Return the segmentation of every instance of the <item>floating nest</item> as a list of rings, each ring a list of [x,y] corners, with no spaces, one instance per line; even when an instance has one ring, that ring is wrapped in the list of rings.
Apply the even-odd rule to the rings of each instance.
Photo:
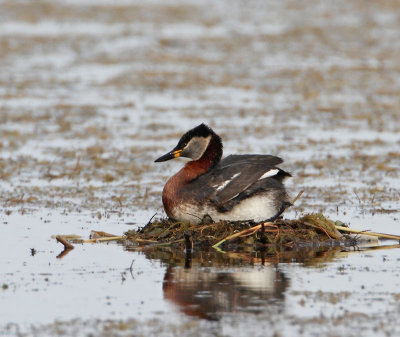
[[[218,250],[233,251],[259,251],[264,254],[269,253],[281,256],[281,252],[293,251],[297,248],[310,248],[315,249],[339,246],[354,246],[375,247],[379,245],[378,238],[400,241],[400,236],[396,235],[351,229],[339,221],[334,222],[321,214],[309,214],[295,220],[277,219],[276,221],[256,223],[250,221],[240,222],[234,222],[224,221],[216,223],[210,222],[195,225],[166,219],[150,222],[145,226],[136,230],[131,230],[120,236],[98,231],[92,231],[90,238],[85,240],[76,235],[56,235],[55,239],[64,245],[64,251],[59,254],[58,258],[62,258],[75,247],[70,242],[76,243],[87,243],[117,241],[124,242],[129,249],[144,248],[153,247],[157,249],[162,247],[185,249],[187,254],[194,248],[198,251],[206,251],[211,247]]]
[[[328,219],[321,214],[309,214],[295,220],[279,219],[273,222],[266,222],[256,223],[251,221],[241,222],[235,222],[223,221],[215,223],[203,223],[195,225],[181,222],[176,222],[168,219],[156,220],[137,230],[131,230],[125,233],[126,238],[131,241],[141,244],[166,245],[174,245],[190,248],[196,248],[205,249],[210,247],[228,249],[236,249],[251,246],[257,249],[270,246],[281,247],[292,247],[302,245],[332,243],[341,244],[348,239],[336,229],[337,223]],[[339,224],[343,226],[341,222]]]

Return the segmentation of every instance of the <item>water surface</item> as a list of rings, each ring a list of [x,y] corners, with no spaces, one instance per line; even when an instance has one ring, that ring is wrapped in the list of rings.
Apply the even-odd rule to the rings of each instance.
[[[77,245],[73,251],[59,259],[62,248],[52,236],[58,234],[76,234],[87,238],[93,229],[117,234],[147,223],[153,214],[163,215],[160,192],[167,178],[184,164],[181,160],[156,165],[153,160],[173,147],[183,132],[204,121],[223,137],[225,153],[268,153],[285,158],[282,168],[294,174],[287,184],[293,198],[301,190],[306,191],[285,217],[293,218],[309,212],[322,211],[326,215],[360,229],[400,234],[399,221],[400,112],[399,5],[395,2],[331,1],[265,1],[82,1],[0,1],[0,258],[0,332],[8,336],[146,335],[303,336],[395,336],[399,334],[399,251],[395,242],[381,242],[385,249],[353,251],[336,247],[269,256],[256,252],[238,255],[194,251],[190,260],[182,251],[138,251],[114,243]]]

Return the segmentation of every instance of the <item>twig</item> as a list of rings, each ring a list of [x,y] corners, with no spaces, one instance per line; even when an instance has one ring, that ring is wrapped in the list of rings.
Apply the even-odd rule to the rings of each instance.
[[[400,244],[395,244],[397,245],[388,245],[376,246],[365,248],[361,247],[360,250],[363,251],[383,250],[393,249],[397,249],[400,248]]]
[[[374,236],[381,238],[389,239],[398,240],[400,241],[400,236],[398,235],[394,235],[382,233],[373,232],[360,230],[352,229],[347,227],[335,225],[335,228],[340,231],[342,231],[359,234],[363,234],[367,235]]]
[[[225,225],[225,223],[223,222],[215,222],[208,225],[205,225],[201,227],[199,227],[200,233],[200,235],[203,235],[203,230],[208,228],[210,227],[214,227],[220,225]]]
[[[143,243],[146,244],[146,245],[138,247],[140,249],[144,249],[156,247],[165,246],[169,246],[176,243],[184,242],[185,240],[184,238],[178,240],[166,242],[161,242],[152,240],[134,239],[137,242]]]
[[[64,249],[67,250],[75,249],[73,248],[75,247],[64,238],[65,237],[60,236],[56,236],[56,240],[62,244],[64,245]]]
[[[311,224],[307,222],[304,222],[304,224],[313,228],[318,229],[322,231],[326,234],[328,238],[332,239],[332,238],[326,230],[322,227]]]
[[[265,226],[263,222],[261,225],[261,231],[260,240],[264,245],[267,241],[265,234]]]
[[[189,233],[184,233],[185,245],[185,249],[188,253],[189,252],[193,249],[193,242],[192,235]]]
[[[152,219],[158,214],[156,213],[154,213],[151,217],[146,225],[147,226],[151,223]]]
[[[92,230],[90,235],[90,239],[102,238],[107,237],[116,237],[116,235],[104,232],[105,231],[96,231]]]
[[[159,242],[155,240],[145,239],[135,238],[134,240],[135,242],[149,244],[156,243]]]
[[[186,240],[184,239],[181,239],[173,241],[169,242],[166,242],[156,243],[152,245],[148,246],[150,247],[159,246],[166,246],[176,243],[183,242]]]
[[[101,242],[110,241],[123,240],[127,238],[124,236],[115,236],[113,237],[105,237],[101,238],[93,239],[84,240],[83,243],[92,243]]]
[[[67,240],[80,240],[82,237],[78,235],[74,234],[64,234],[62,235],[52,235],[51,237],[55,239],[58,236],[62,237]]]
[[[292,204],[293,206],[298,199],[299,199],[304,192],[304,190],[301,190],[292,202]]]
[[[291,203],[288,203],[286,207],[284,209],[281,214],[282,214],[288,209],[293,206],[294,206],[295,202],[299,199],[304,192],[304,190],[301,190]]]
[[[266,226],[273,224],[270,222],[265,222],[265,223],[254,226],[250,228],[246,229],[242,231],[229,236],[218,242],[211,247],[216,248],[219,246],[223,243],[232,239],[245,235],[249,233],[254,233],[262,227],[262,225],[268,225]]]

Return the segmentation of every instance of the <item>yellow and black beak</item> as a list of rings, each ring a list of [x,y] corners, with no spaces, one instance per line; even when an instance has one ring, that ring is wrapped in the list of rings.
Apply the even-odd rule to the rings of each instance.
[[[155,160],[155,162],[162,162],[170,160],[175,158],[180,157],[180,155],[182,151],[182,149],[178,149],[180,150],[174,150],[166,154]]]

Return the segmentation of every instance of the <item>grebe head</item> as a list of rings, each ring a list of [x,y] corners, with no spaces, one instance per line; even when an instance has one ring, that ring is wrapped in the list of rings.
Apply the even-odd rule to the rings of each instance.
[[[157,162],[161,162],[165,161],[179,157],[185,157],[189,158],[193,160],[198,160],[203,156],[207,149],[213,139],[219,143],[222,151],[222,143],[220,137],[214,133],[214,132],[211,128],[204,124],[200,124],[200,125],[190,130],[183,135],[179,141],[176,147],[171,151],[154,161]]]

